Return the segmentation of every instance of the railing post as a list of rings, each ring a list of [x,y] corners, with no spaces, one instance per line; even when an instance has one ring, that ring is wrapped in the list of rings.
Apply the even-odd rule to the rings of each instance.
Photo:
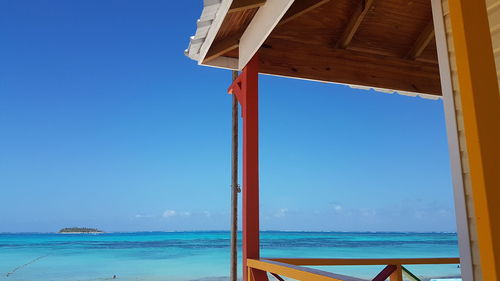
[[[242,222],[243,233],[242,237],[243,247],[242,251],[243,257],[243,269],[244,281],[264,281],[268,279],[266,273],[261,271],[253,271],[250,275],[247,265],[247,258],[260,259],[259,222],[259,177],[258,122],[258,57],[254,56],[243,70],[240,75],[229,88],[229,92],[235,94],[242,107],[243,125],[243,193],[242,200],[243,224]]]
[[[390,281],[403,281],[403,277],[402,266],[400,265],[396,265],[396,270],[392,273],[390,277]]]

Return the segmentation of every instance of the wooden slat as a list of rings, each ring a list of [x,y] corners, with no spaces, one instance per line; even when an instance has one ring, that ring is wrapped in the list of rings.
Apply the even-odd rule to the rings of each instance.
[[[267,48],[260,48],[259,53],[261,62],[260,73],[311,80],[340,83],[421,93],[435,95],[441,95],[441,91],[438,65],[394,57],[383,56],[347,50],[331,48],[327,46],[308,45],[284,39],[272,38],[266,42]]]
[[[410,51],[408,53],[406,57],[409,59],[413,59],[413,60],[419,57],[432,40],[433,39],[435,34],[433,22],[431,21],[424,29],[416,40]]]
[[[273,273],[290,278],[303,281],[365,281],[360,279],[348,276],[336,274],[320,270],[302,267],[297,266],[273,261],[266,260],[262,260],[247,259],[247,265],[251,268]]]
[[[337,43],[337,48],[341,48],[343,49],[347,47],[361,24],[365,16],[373,4],[374,0],[361,0],[347,25],[347,26],[343,34]]]
[[[290,8],[286,13],[278,24],[278,26],[280,26],[298,17],[307,13],[312,10],[313,10],[330,1],[331,0],[295,0],[295,1]]]
[[[418,36],[430,20],[431,9],[430,0],[375,0],[371,8],[365,16],[361,24],[347,48],[355,47],[376,49],[382,51],[388,51],[399,57],[404,57],[408,52]],[[358,4],[360,0],[354,1]],[[340,37],[332,37],[333,39]]]
[[[227,13],[231,13],[238,12],[250,9],[257,8],[265,4],[266,0],[233,0],[233,1]]]
[[[242,33],[246,28],[253,18],[256,13],[260,8],[255,8],[237,12],[233,13],[229,13],[226,15],[218,33],[214,41],[215,44],[218,41],[228,37],[238,32]]]
[[[218,57],[223,55],[228,52],[237,48],[238,48],[239,44],[239,40],[241,36],[242,33],[237,33],[227,38],[214,42],[208,52],[204,59],[203,63],[206,63]]]
[[[419,258],[397,259],[335,259],[313,258],[265,258],[268,260],[290,264],[294,265],[313,266],[324,266],[347,265],[406,265],[429,264],[459,264],[460,262],[459,258]]]

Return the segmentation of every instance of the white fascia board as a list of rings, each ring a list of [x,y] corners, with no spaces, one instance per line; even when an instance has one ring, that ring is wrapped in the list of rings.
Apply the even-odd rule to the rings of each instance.
[[[294,0],[267,0],[265,4],[261,6],[243,34],[240,40],[239,47],[239,70],[243,69],[250,60],[255,54],[284,15],[289,8],[293,4]]]
[[[461,273],[463,280],[474,281],[472,253],[469,228],[470,228],[466,202],[466,194],[462,170],[463,170],[459,142],[459,131],[457,125],[457,119],[454,100],[450,62],[446,30],[444,20],[444,14],[441,0],[431,0],[434,25],[442,91],[448,142],[450,157],[450,164],[452,172],[452,182],[454,190],[454,198],[457,229],[461,269]]]
[[[202,45],[201,44],[198,60],[198,64],[201,65],[206,56],[206,55],[216,36],[231,5],[234,0],[222,0],[222,1],[212,21],[209,29],[205,39]]]

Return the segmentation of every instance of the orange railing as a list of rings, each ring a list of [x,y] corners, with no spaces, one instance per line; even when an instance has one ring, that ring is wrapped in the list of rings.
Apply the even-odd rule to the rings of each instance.
[[[258,271],[267,272],[272,275],[278,280],[283,281],[283,277],[306,281],[367,281],[357,278],[328,272],[316,269],[304,267],[302,266],[328,266],[351,265],[385,265],[385,268],[376,276],[371,281],[385,281],[388,277],[392,281],[402,281],[404,274],[408,280],[419,281],[421,280],[408,270],[404,265],[418,265],[441,264],[459,264],[459,258],[421,258],[399,259],[308,259],[286,258],[280,258],[278,259],[248,259],[247,264],[249,272],[250,280],[255,280],[251,277]]]

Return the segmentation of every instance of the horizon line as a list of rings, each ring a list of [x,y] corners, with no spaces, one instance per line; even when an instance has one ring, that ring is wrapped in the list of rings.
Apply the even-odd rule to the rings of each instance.
[[[427,234],[457,234],[457,231],[345,231],[311,230],[261,230],[258,232],[282,232],[291,233],[295,232],[304,233],[358,233],[362,234],[373,233],[396,233],[400,234],[404,233]],[[181,233],[204,232],[230,232],[230,230],[165,230],[153,230],[149,231],[146,230],[142,231],[104,231],[101,233],[87,233],[90,234],[95,234],[97,235],[102,234],[125,233]],[[59,232],[53,231],[18,231],[20,232],[12,231],[7,231],[5,232],[0,232],[0,234],[59,234]],[[88,234],[86,233],[75,233],[75,235],[82,234]],[[238,230],[238,234],[242,232],[241,230]]]

